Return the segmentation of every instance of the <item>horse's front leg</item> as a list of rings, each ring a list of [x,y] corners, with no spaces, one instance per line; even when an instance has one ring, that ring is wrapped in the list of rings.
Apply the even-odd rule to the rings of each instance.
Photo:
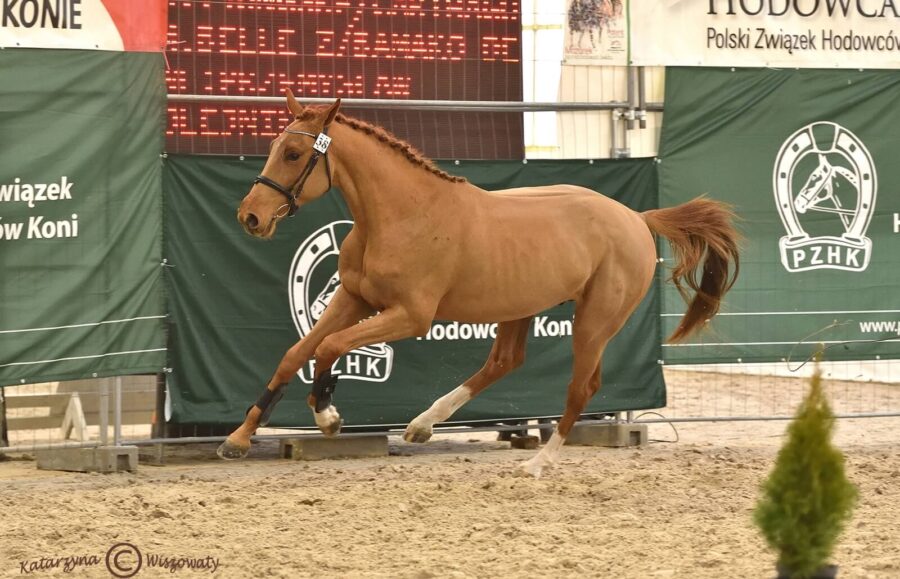
[[[316,422],[322,432],[331,437],[339,432],[341,424],[340,416],[332,401],[332,394],[338,378],[331,374],[331,368],[338,358],[357,348],[373,344],[392,341],[415,336],[424,336],[427,332],[432,320],[430,316],[417,313],[413,308],[398,305],[389,307],[379,314],[353,326],[327,336],[315,350],[315,378],[313,388],[307,400],[316,417]]]
[[[251,445],[251,438],[259,427],[265,425],[275,406],[281,398],[287,385],[300,369],[304,365],[312,358],[317,348],[327,336],[355,324],[372,313],[372,308],[360,298],[349,293],[340,285],[322,315],[311,331],[286,352],[266,388],[255,404],[248,410],[244,421],[226,440],[218,449],[217,454],[223,459],[236,459],[246,457]]]

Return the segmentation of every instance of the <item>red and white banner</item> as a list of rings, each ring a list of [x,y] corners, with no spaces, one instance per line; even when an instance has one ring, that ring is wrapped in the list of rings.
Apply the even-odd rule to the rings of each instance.
[[[0,0],[0,47],[56,48],[63,49],[85,49],[152,52],[164,50],[166,37],[167,9],[167,0]]]

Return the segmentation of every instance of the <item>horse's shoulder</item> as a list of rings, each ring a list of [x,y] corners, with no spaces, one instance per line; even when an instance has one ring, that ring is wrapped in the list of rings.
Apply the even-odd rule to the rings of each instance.
[[[355,226],[341,243],[339,259],[339,266],[342,270],[347,269],[361,271],[365,245],[364,241]]]

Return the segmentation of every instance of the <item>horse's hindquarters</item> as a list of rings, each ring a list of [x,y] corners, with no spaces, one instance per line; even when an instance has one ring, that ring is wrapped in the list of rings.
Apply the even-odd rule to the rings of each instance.
[[[584,195],[581,189],[572,194],[555,193],[551,190],[543,195],[494,197],[497,206],[473,214],[467,233],[459,243],[458,269],[437,310],[436,318],[470,322],[493,322],[520,319],[569,300],[577,300],[599,272],[613,266],[615,286],[637,291],[642,296],[652,279],[656,254],[652,236],[640,216],[617,202],[595,193]]]

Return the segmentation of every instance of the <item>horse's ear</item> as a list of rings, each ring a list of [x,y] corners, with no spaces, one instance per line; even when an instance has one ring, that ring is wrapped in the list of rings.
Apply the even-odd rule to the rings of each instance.
[[[324,124],[325,127],[329,126],[335,119],[339,111],[341,103],[341,99],[337,98],[334,104],[330,108],[327,113],[326,118]]]
[[[303,110],[303,106],[297,102],[291,90],[287,87],[286,94],[288,108],[291,113],[295,117],[299,116]]]

